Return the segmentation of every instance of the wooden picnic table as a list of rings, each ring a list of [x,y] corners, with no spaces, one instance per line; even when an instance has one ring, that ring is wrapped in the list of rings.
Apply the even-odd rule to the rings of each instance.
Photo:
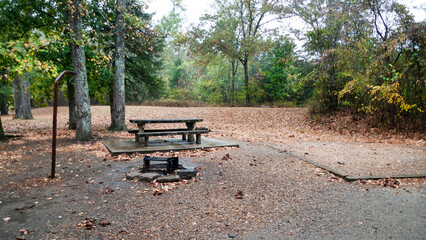
[[[141,142],[138,136],[142,135],[144,140],[146,146],[148,143],[148,133],[149,131],[151,136],[168,135],[182,134],[183,141],[184,140],[187,132],[188,136],[188,142],[194,142],[194,137],[195,127],[197,122],[201,122],[204,120],[200,118],[194,118],[190,119],[131,119],[130,122],[138,125],[138,129],[135,133],[135,137],[136,141]],[[166,124],[173,123],[185,123],[187,128],[173,129],[146,129],[146,124],[161,124],[166,122]]]

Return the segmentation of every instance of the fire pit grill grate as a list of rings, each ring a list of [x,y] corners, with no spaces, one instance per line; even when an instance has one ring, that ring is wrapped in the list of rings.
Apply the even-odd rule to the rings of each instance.
[[[165,171],[168,173],[170,173],[179,168],[179,161],[178,157],[157,157],[145,156],[143,160],[144,164],[144,171],[148,171],[153,170],[152,167],[151,163],[152,161],[159,162],[166,162],[166,167]]]

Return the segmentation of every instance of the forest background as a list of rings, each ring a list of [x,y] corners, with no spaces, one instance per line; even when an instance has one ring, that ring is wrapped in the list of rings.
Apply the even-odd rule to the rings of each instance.
[[[90,104],[109,104],[111,108],[111,130],[124,130],[125,104],[144,104],[170,106],[263,106],[286,107],[309,106],[313,119],[319,114],[333,114],[341,111],[370,119],[372,125],[391,128],[424,130],[426,93],[425,60],[426,20],[416,21],[405,5],[393,0],[287,0],[216,0],[198,22],[188,26],[185,22],[185,12],[180,0],[173,1],[173,10],[156,22],[147,10],[150,1],[132,0],[0,0],[0,103],[2,115],[14,108],[16,118],[31,118],[31,107],[48,106],[52,101],[54,79],[64,70],[74,70],[76,75],[67,77],[61,88],[69,108],[69,129],[75,129],[78,140],[91,140]],[[304,27],[284,28],[285,23],[295,16]],[[4,135],[0,120],[0,137]],[[304,44],[300,50],[295,43]]]

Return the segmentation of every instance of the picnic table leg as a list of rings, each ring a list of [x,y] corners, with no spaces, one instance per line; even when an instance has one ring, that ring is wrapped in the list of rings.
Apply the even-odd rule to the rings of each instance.
[[[144,167],[147,169],[149,169],[150,165],[150,160],[148,159],[144,159]]]
[[[179,161],[178,157],[172,157],[172,169],[178,169],[179,167]]]
[[[188,130],[193,131],[195,128],[195,122],[187,122],[186,125],[188,129]],[[188,134],[188,142],[194,142],[194,134]]]
[[[196,144],[201,144],[201,134],[197,133],[199,134],[196,134]]]
[[[144,138],[144,143],[145,147],[149,145],[149,138],[150,137],[146,136]]]
[[[146,123],[139,123],[138,126],[138,133],[142,133],[144,132],[145,124]],[[143,136],[141,141],[140,137],[136,136],[138,135],[136,133],[135,138],[136,142],[142,143],[146,141],[145,140]]]

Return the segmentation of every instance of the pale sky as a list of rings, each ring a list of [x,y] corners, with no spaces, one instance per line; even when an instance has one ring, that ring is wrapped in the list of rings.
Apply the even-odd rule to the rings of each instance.
[[[191,23],[197,23],[200,16],[210,9],[210,7],[214,0],[182,0],[182,4],[186,11],[184,15],[187,19],[186,25],[189,25]],[[154,16],[154,20],[159,20],[163,16],[169,13],[173,9],[173,5],[171,0],[152,0],[148,2],[148,13],[157,12]],[[426,19],[426,0],[398,0],[405,4],[409,8],[411,13],[414,14],[416,21],[421,21]]]
[[[201,16],[208,11],[212,11],[211,6],[214,0],[182,0],[182,5],[186,11],[185,13],[181,15],[186,17],[184,23],[184,27],[188,27],[192,24],[196,24]],[[288,19],[281,23],[281,30],[285,32],[286,34],[292,38],[296,45],[296,51],[302,54],[303,52],[303,40],[298,39],[290,30],[292,28],[297,28],[301,31],[306,26],[301,19],[294,18],[292,19]],[[172,0],[148,0],[148,12],[151,13],[155,12],[156,13],[153,17],[154,21],[158,21],[164,16],[168,14],[173,9],[173,5]],[[398,0],[402,3],[408,7],[410,11],[414,16],[416,21],[422,21],[426,19],[426,0]]]
[[[186,9],[186,13],[181,15],[186,17],[187,21],[185,25],[189,25],[191,23],[197,23],[200,17],[208,10],[210,5],[215,1],[213,0],[182,0],[182,6]],[[173,8],[173,4],[171,0],[152,0],[148,4],[148,13],[157,12],[154,16],[154,20],[157,21],[170,12]]]
[[[421,22],[419,21],[424,21],[426,18],[426,0],[401,0],[400,2],[404,4],[408,7],[410,11],[414,16],[416,21]]]

